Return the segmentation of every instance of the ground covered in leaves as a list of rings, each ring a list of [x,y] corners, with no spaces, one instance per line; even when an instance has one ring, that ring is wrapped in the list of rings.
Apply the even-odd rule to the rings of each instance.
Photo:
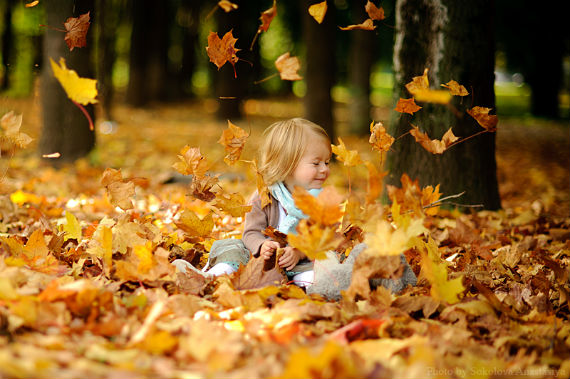
[[[248,280],[247,271],[210,281],[176,272],[168,262],[179,257],[203,266],[213,240],[240,236],[243,208],[231,193],[247,197],[257,187],[249,163],[239,162],[230,167],[224,163],[225,149],[216,142],[228,124],[214,119],[215,101],[139,110],[117,108],[116,122],[99,125],[98,151],[73,165],[55,169],[37,159],[33,145],[11,157],[2,154],[3,194],[0,198],[0,377],[115,378],[233,377],[238,378],[483,377],[570,377],[569,269],[570,255],[569,135],[567,126],[546,121],[500,120],[497,138],[498,173],[504,210],[498,212],[433,210],[421,215],[424,237],[405,253],[419,279],[419,285],[395,296],[382,288],[370,291],[355,287],[339,302],[326,301],[289,284],[258,286],[262,279]],[[184,145],[199,147],[210,163],[209,172],[220,174],[215,201],[191,197],[190,180],[171,168]],[[247,119],[236,123],[250,134],[241,158],[253,159],[262,129],[274,120],[301,115],[300,104],[275,101],[249,101],[246,105]],[[26,100],[1,103],[24,115],[22,130],[38,142],[40,118],[37,105]],[[133,210],[123,211],[114,205],[107,190],[111,183],[136,185]],[[362,157],[379,163],[366,138],[343,136],[344,110],[339,108],[340,134],[348,148],[358,150]],[[351,170],[351,194],[365,199],[368,182],[365,168]],[[330,183],[345,197],[349,191],[345,166],[333,165]],[[106,168],[121,169],[122,180],[101,180]]]

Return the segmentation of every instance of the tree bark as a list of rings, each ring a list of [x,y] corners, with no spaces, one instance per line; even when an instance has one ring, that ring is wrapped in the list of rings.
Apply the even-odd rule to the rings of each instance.
[[[350,109],[350,133],[362,136],[369,134],[370,114],[371,107],[370,100],[370,77],[373,61],[374,44],[376,37],[373,31],[358,30],[350,31],[351,35],[351,42],[349,62],[349,87],[351,96]],[[352,22],[356,24],[360,23],[367,18],[365,7],[366,1],[362,0],[357,1],[355,0],[351,2]]]
[[[466,87],[470,92],[469,98],[454,97],[452,104],[462,116],[457,116],[447,107],[440,105],[421,103],[422,109],[412,116],[393,112],[390,128],[391,133],[396,138],[408,132],[412,123],[427,133],[433,139],[440,139],[446,130],[451,126],[456,136],[467,137],[483,130],[465,111],[473,106],[495,107],[494,86],[494,57],[493,0],[472,1],[468,0],[398,0],[396,8],[396,39],[394,51],[394,70],[395,74],[394,105],[399,98],[411,98],[404,86],[415,76],[421,76],[425,67],[429,68],[429,79],[431,88],[438,88],[440,84],[455,80]],[[452,147],[441,155],[434,155],[426,151],[409,134],[396,141],[388,158],[390,173],[386,183],[400,186],[400,176],[405,172],[413,179],[418,178],[421,186],[440,184],[440,192],[449,195],[466,191],[461,198],[461,204],[482,204],[487,210],[500,208],[495,156],[495,133],[485,133],[479,136]]]
[[[113,120],[112,111],[113,99],[114,93],[112,79],[113,66],[116,58],[115,45],[118,22],[123,12],[109,0],[96,0],[97,13],[98,17],[96,21],[97,33],[97,66],[98,96],[102,117],[106,120]]]
[[[50,58],[59,63],[60,56],[65,59],[67,67],[76,71],[80,77],[94,78],[94,73],[90,58],[90,30],[88,34],[87,47],[77,48],[70,52],[65,42],[63,33],[46,28],[46,35],[44,39],[44,57],[40,88],[42,105],[43,121],[43,127],[39,144],[39,149],[41,154],[61,153],[61,158],[57,160],[50,160],[51,163],[70,162],[88,154],[95,145],[95,133],[89,129],[89,123],[82,111],[72,103],[55,77],[51,68]],[[47,25],[59,26],[69,17],[76,17],[90,11],[92,21],[95,17],[93,0],[60,0],[45,2]],[[94,110],[92,104],[84,107],[95,121]]]
[[[2,33],[2,66],[4,67],[4,71],[0,85],[0,90],[3,91],[8,90],[10,86],[10,79],[11,65],[15,62],[12,62],[13,54],[14,35],[13,30],[12,21],[13,7],[16,1],[12,0],[6,0],[4,7],[5,10],[3,23],[4,29]]]
[[[318,24],[313,17],[309,15],[307,9],[315,2],[311,0],[301,0],[302,10],[304,39],[306,46],[306,73],[305,77],[306,87],[306,92],[304,99],[305,117],[323,127],[329,135],[333,142],[335,138],[333,108],[333,103],[331,92],[335,76],[335,34],[336,30],[335,19],[335,10],[333,4],[329,3],[328,10],[322,24]]]

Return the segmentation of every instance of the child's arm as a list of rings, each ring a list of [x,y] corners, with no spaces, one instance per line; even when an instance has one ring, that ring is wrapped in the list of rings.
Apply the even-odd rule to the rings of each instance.
[[[261,248],[264,243],[271,240],[264,236],[262,232],[264,230],[269,226],[269,206],[263,209],[261,207],[261,202],[259,197],[256,193],[250,202],[252,206],[252,210],[245,215],[245,224],[242,239],[245,245],[254,256],[258,256],[261,252]]]
[[[279,259],[278,263],[280,267],[282,267],[289,271],[293,269],[301,259],[305,258],[305,255],[300,251],[290,246],[286,246],[284,252]]]

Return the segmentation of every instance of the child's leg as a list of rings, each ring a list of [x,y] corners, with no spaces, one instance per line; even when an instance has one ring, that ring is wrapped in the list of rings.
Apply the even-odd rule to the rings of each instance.
[[[314,272],[315,271],[312,270],[304,272],[294,275],[292,279],[294,284],[300,287],[305,287],[305,288],[312,285],[314,281]]]
[[[227,263],[222,262],[216,264],[211,268],[207,271],[207,273],[214,276],[218,276],[226,274],[228,275],[233,273],[237,271],[237,268]]]
[[[233,273],[236,272],[240,265],[246,265],[249,260],[250,253],[240,239],[226,239],[222,240],[214,241],[210,250],[208,262],[204,269],[209,274],[216,276]]]

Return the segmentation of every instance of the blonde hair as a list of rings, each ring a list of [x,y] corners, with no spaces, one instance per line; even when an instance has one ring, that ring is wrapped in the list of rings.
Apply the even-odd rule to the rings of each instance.
[[[304,153],[306,148],[309,133],[314,133],[314,135],[323,137],[327,141],[330,149],[330,138],[324,129],[318,125],[305,119],[299,118],[293,118],[293,119],[277,122],[269,126],[264,132],[265,139],[261,147],[260,154],[259,171],[263,177],[265,183],[269,186],[277,182],[285,180],[295,169]]]

